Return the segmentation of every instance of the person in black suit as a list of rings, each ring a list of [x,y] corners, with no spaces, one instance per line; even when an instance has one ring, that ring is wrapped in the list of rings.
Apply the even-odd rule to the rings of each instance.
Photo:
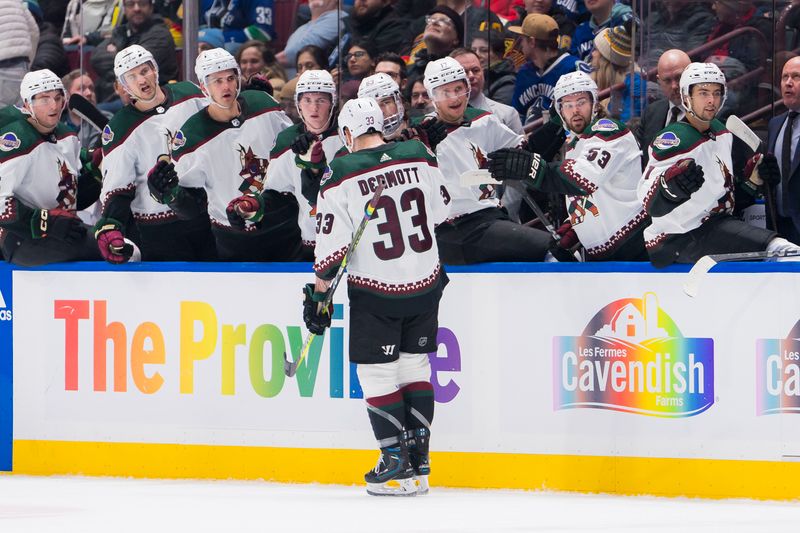
[[[671,123],[685,118],[685,112],[681,104],[679,83],[682,72],[691,62],[690,58],[683,50],[671,49],[663,53],[659,59],[657,66],[657,80],[665,98],[657,100],[646,107],[637,131],[636,135],[643,152],[642,162],[643,168],[647,165],[648,157],[648,147],[662,129]]]
[[[781,182],[774,187],[772,196],[775,200],[777,231],[790,241],[800,242],[800,174],[800,149],[800,123],[797,119],[800,112],[800,57],[795,57],[787,61],[783,68],[781,80],[781,94],[788,111],[770,120],[768,127],[768,153],[774,154],[781,174]]]

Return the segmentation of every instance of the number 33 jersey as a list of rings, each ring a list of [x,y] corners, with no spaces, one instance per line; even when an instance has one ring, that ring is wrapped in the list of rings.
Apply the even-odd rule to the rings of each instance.
[[[422,143],[412,140],[362,150],[334,159],[322,179],[317,206],[316,225],[315,271],[320,278],[333,279],[378,184],[383,181],[385,185],[375,211],[348,262],[348,290],[351,304],[367,311],[389,316],[409,316],[430,310],[438,301],[447,279],[440,265],[434,227],[448,217],[449,196],[434,156]]]

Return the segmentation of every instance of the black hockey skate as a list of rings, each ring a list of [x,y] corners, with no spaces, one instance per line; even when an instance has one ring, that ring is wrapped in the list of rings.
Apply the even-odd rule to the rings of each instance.
[[[409,459],[414,472],[414,477],[417,482],[417,495],[426,495],[429,491],[429,487],[428,478],[430,471],[429,451],[430,433],[429,429],[425,428],[419,428],[406,431],[409,454]]]
[[[367,484],[367,493],[376,496],[416,496],[417,489],[414,477],[414,472],[409,461],[408,449],[405,441],[402,437],[398,443],[381,449],[381,455],[375,468],[365,474],[365,480]]]

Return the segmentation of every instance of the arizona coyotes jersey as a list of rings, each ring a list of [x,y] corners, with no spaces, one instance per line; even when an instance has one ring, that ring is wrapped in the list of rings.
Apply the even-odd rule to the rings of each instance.
[[[148,111],[139,111],[132,105],[128,105],[114,115],[101,134],[103,154],[103,185],[100,197],[104,217],[127,218],[128,206],[137,222],[162,222],[177,220],[177,216],[168,206],[158,203],[150,196],[147,181],[147,174],[157,163],[159,156],[170,154],[173,137],[188,118],[207,105],[207,100],[196,86],[187,81],[162,86],[167,99],[164,103]],[[110,206],[117,198],[124,201],[119,207]]]
[[[460,184],[460,177],[465,171],[488,168],[488,154],[502,148],[517,147],[522,144],[524,137],[515,133],[502,123],[490,112],[468,107],[461,124],[447,127],[447,137],[436,146],[436,154],[441,172],[445,177],[447,190],[452,200],[450,217],[454,218],[483,209],[500,205],[496,195],[495,185],[486,185],[466,187]]]
[[[21,212],[30,209],[60,209],[74,212],[77,205],[77,177],[80,167],[80,144],[76,134],[63,124],[58,124],[55,130],[47,135],[41,135],[27,120],[19,120],[5,126],[0,134],[0,224],[10,229],[21,223],[19,228],[30,236],[30,221],[20,219]]]
[[[279,132],[291,126],[291,122],[274,99],[262,91],[243,91],[239,98],[241,115],[228,122],[220,122],[211,118],[206,108],[195,114],[175,133],[172,143],[172,154],[181,185],[190,188],[204,188],[208,196],[208,211],[212,224],[219,227],[231,228],[225,210],[230,201],[244,193],[259,193],[264,186],[269,164],[269,153]],[[244,229],[254,231],[256,227],[248,222]]]
[[[290,149],[291,143],[306,129],[300,124],[296,124],[280,133],[270,155],[270,163],[267,172],[266,188],[285,193],[290,193],[294,195],[299,205],[298,221],[304,246],[311,247],[315,246],[316,232],[316,206],[312,206],[302,193],[301,170],[295,163],[296,154]],[[326,159],[329,163],[342,150],[343,144],[334,127],[323,134],[322,144]]]
[[[647,215],[637,196],[637,187],[641,178],[641,153],[634,135],[622,123],[606,118],[597,120],[571,142],[560,168],[562,176],[587,193],[582,195],[567,195],[565,199],[569,220],[579,239],[590,257],[599,258],[609,255],[647,220]]]
[[[684,234],[700,226],[711,216],[718,213],[732,214],[734,207],[734,185],[731,153],[732,135],[716,118],[708,131],[702,133],[686,122],[676,122],[664,129],[654,140],[649,149],[649,164],[639,185],[638,196],[646,207],[654,194],[659,194],[659,179],[665,171],[680,160],[691,159],[702,168],[705,180],[699,190],[693,193],[690,198],[665,215],[652,218],[652,224],[646,228],[644,234],[646,247],[650,250],[664,243],[671,235]]]
[[[438,300],[447,279],[440,265],[434,227],[447,218],[447,192],[434,155],[418,140],[385,144],[376,148],[361,150],[332,160],[323,178],[317,205],[317,228],[314,269],[319,277],[330,280],[334,277],[378,184],[382,181],[386,183],[376,209],[347,265],[350,304],[377,314],[392,316],[409,316],[429,310]]]

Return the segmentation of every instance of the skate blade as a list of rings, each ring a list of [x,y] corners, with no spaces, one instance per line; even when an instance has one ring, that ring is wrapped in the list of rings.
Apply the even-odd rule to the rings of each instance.
[[[417,495],[417,486],[413,478],[397,480],[391,480],[384,483],[367,483],[367,493],[374,496],[398,496],[405,497]]]
[[[417,483],[417,495],[423,496],[429,494],[429,490],[428,475],[420,475],[414,477]]]

